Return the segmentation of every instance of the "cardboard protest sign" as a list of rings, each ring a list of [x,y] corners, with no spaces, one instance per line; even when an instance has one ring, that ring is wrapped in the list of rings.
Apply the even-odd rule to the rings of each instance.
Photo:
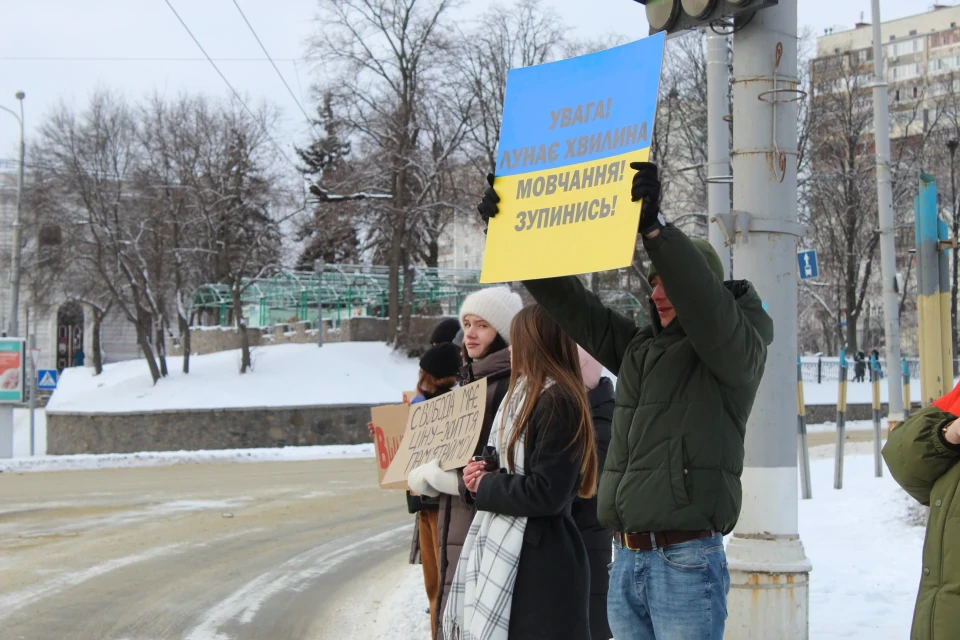
[[[652,137],[664,43],[663,33],[639,41],[572,59],[508,71],[495,184],[500,199],[499,214],[490,221],[480,282],[491,283],[586,273],[626,267],[632,262],[641,205],[631,202],[631,162],[647,161]]]
[[[486,401],[486,378],[454,390],[431,400],[409,406],[409,417],[400,447],[389,466],[382,483],[389,484],[405,480],[409,471],[434,459],[439,459],[441,467],[445,470],[455,469],[466,465],[475,451],[482,428]]]
[[[389,466],[400,446],[401,441],[406,430],[410,407],[406,404],[375,407],[371,408],[371,421],[376,429],[374,438],[379,486],[383,489],[407,489],[407,485],[405,480],[391,484],[384,484],[384,477]]]

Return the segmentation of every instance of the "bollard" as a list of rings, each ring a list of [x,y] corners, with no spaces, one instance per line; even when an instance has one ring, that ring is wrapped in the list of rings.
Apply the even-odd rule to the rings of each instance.
[[[810,467],[807,430],[805,414],[805,404],[803,390],[802,367],[799,355],[798,358],[797,376],[798,386],[798,445],[801,458],[800,464],[802,499],[812,499],[812,494],[810,476]]]
[[[818,385],[822,383],[822,357],[818,355],[817,370],[817,383]]]
[[[845,442],[845,416],[847,397],[847,382],[848,372],[845,349],[840,350],[839,367],[839,378],[837,412],[837,439],[835,457],[835,481],[834,485],[835,489],[842,489],[843,479],[844,446]]]
[[[910,415],[912,407],[911,386],[911,377],[908,364],[905,358],[902,362],[902,370],[904,394],[904,419]],[[890,424],[890,430],[894,429],[895,424]]]
[[[875,477],[880,478],[882,474],[883,463],[881,453],[882,444],[881,441],[881,408],[880,383],[880,367],[875,355],[870,355],[870,372],[872,388],[874,435]]]

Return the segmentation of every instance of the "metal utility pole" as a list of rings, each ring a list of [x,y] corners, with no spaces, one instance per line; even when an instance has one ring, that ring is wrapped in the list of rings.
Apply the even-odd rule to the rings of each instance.
[[[17,336],[19,332],[18,324],[21,252],[21,232],[24,168],[25,145],[24,140],[23,106],[24,92],[20,91],[15,94],[20,106],[20,115],[5,107],[0,106],[1,109],[11,114],[18,120],[20,127],[19,168],[17,191],[17,206],[15,219],[13,224],[12,243],[11,288],[11,309],[7,336],[13,337]]]
[[[728,36],[719,34],[712,30],[707,30],[707,50],[706,54],[707,82],[708,134],[707,170],[708,210],[711,218],[728,215],[730,211],[730,151],[729,147],[730,139],[728,123],[725,119],[729,112],[729,91]],[[722,228],[717,224],[711,224],[709,228],[708,237],[710,243],[719,255],[723,266],[725,280],[731,277],[730,249],[726,244]]]
[[[888,365],[888,420],[891,425],[904,420],[902,389],[896,376],[889,371],[901,360],[898,287],[896,279],[896,261],[890,165],[890,147],[887,84],[885,80],[882,47],[880,8],[880,0],[872,0],[872,14],[874,75],[873,90],[875,147],[878,193],[878,214],[880,241],[882,289],[883,293],[886,361]]]
[[[736,241],[733,249],[734,277],[748,279],[754,284],[774,325],[774,340],[768,349],[766,368],[746,430],[744,470],[742,476],[743,498],[741,514],[727,548],[731,585],[728,601],[727,640],[766,638],[801,639],[808,638],[809,573],[812,568],[799,537],[797,448],[795,404],[783,400],[797,397],[797,239],[806,231],[797,221],[797,100],[803,97],[797,75],[797,0],[781,0],[777,5],[756,12],[750,20],[738,18],[733,51],[733,220]]]
[[[954,249],[952,257],[951,304],[951,335],[952,351],[955,356],[960,353],[960,344],[958,344],[958,325],[957,321],[958,301],[958,272],[960,251]],[[960,238],[960,216],[958,216],[957,207],[955,163],[955,155],[960,144],[960,140],[952,138],[946,143],[950,156],[951,190],[951,210],[953,239]]]

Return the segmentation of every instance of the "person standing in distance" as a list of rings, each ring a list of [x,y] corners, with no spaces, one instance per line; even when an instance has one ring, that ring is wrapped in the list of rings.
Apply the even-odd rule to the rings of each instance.
[[[650,259],[651,323],[641,328],[634,321],[604,306],[575,276],[523,282],[531,294],[576,342],[618,377],[612,436],[598,491],[599,523],[614,531],[616,555],[610,574],[607,617],[616,640],[649,640],[675,638],[721,640],[724,632],[729,581],[722,536],[733,530],[741,509],[745,427],[764,371],[768,345],[772,342],[774,326],[753,286],[748,281],[723,281],[722,262],[705,240],[693,239],[666,222],[660,211],[661,186],[656,164],[633,163],[632,201],[642,201],[639,232]],[[478,209],[485,220],[497,214],[499,198],[491,183]]]

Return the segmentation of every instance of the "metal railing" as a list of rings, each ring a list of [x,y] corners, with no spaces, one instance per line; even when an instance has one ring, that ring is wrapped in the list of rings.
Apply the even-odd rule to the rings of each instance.
[[[840,366],[838,358],[822,358],[815,361],[806,359],[801,362],[801,375],[805,383],[838,382]],[[918,358],[905,358],[911,378],[916,379],[920,378],[920,362]],[[847,364],[848,381],[854,380],[856,374],[854,361],[849,358]],[[879,363],[881,371],[881,377],[885,378],[887,374],[887,368],[885,359],[880,359]],[[954,359],[954,371],[960,370],[960,359]],[[869,381],[869,359],[866,365],[865,381]],[[900,366],[896,372],[900,374]]]

